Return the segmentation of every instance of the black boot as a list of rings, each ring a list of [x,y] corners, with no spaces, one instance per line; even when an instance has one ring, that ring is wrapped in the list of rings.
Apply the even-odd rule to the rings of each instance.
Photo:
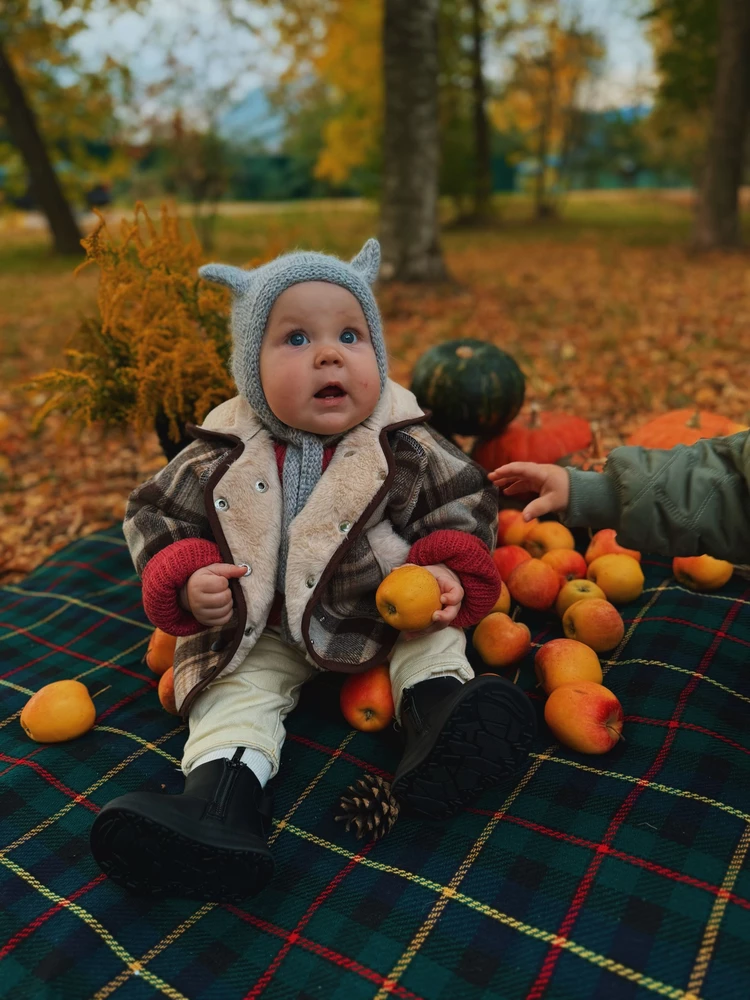
[[[496,675],[485,674],[463,684],[454,678],[438,678],[422,682],[404,691],[401,712],[401,724],[406,737],[406,748],[391,786],[394,795],[411,815],[439,819],[453,815],[483,791],[511,777],[527,757],[536,731],[536,717],[528,697],[514,684]]]
[[[266,842],[271,822],[272,793],[262,789],[256,775],[240,760],[244,749],[239,747],[232,760],[222,759],[207,762],[190,771],[182,794],[172,795],[144,791],[126,794],[106,803],[93,824],[90,837],[92,854],[103,871],[116,883],[139,895],[186,897],[217,902],[238,902],[259,892],[273,876],[274,861]]]

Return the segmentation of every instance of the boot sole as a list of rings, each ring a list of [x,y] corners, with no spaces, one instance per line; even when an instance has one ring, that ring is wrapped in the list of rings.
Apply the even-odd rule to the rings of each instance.
[[[528,698],[518,688],[500,688],[490,683],[473,686],[453,709],[420,760],[414,763],[405,774],[397,776],[393,783],[392,792],[410,815],[430,819],[442,819],[453,816],[483,792],[512,777],[527,758],[531,744],[536,734],[536,718]]]
[[[155,897],[180,897],[220,903],[239,902],[259,892],[271,879],[274,869],[273,857],[265,845],[243,849],[216,846],[193,839],[163,824],[129,809],[115,807],[100,814],[91,830],[91,851],[102,871],[115,883],[137,895]],[[124,837],[128,838],[128,855],[122,857],[115,844]]]

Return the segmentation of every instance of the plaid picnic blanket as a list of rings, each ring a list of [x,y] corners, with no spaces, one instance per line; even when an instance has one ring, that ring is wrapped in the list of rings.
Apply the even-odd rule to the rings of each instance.
[[[392,774],[399,755],[398,733],[365,734],[349,730],[338,712],[338,677],[327,676],[310,684],[292,717],[275,794],[273,845],[278,870],[271,885],[244,906],[138,900],[108,882],[88,854],[88,830],[98,809],[113,796],[142,787],[179,791],[178,763],[186,731],[158,703],[153,676],[141,661],[151,630],[141,610],[140,587],[118,526],[68,546],[18,585],[0,588],[0,667],[3,707],[0,717],[0,995],[11,998],[167,998],[197,1000],[401,998],[405,1000],[639,998],[746,998],[750,993],[750,740],[747,723],[750,700],[750,586],[737,579],[716,595],[695,595],[676,585],[667,560],[645,558],[646,588],[640,600],[624,608],[626,639],[604,662],[606,679],[627,710],[626,741],[604,757],[582,756],[557,745],[543,725],[529,764],[514,786],[487,792],[474,808],[443,825],[404,819],[377,845],[359,843],[333,819],[341,791],[364,771]],[[33,690],[61,678],[81,678],[97,696],[97,728],[69,744],[41,745],[28,740],[18,722],[20,711]],[[523,612],[537,644],[562,634],[553,617]],[[518,682],[534,693],[530,658]]]

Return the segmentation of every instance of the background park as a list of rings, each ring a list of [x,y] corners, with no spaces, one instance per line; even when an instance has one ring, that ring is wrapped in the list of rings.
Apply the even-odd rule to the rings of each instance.
[[[742,0],[1,0],[0,9],[0,634],[5,717],[0,794],[7,928],[0,935],[0,996],[230,998],[316,996],[560,1000],[662,996],[688,1000],[746,997],[750,902],[746,651],[750,643],[747,579],[737,572],[720,594],[696,594],[674,582],[671,561],[643,552],[644,595],[621,609],[625,638],[601,665],[625,707],[626,739],[601,762],[539,739],[530,768],[499,809],[490,795],[446,832],[402,823],[374,852],[346,838],[331,811],[345,785],[364,770],[387,778],[397,757],[392,734],[345,733],[339,710],[303,702],[284,750],[288,776],[277,792],[273,839],[282,880],[253,908],[124,902],[93,865],[86,840],[92,816],[112,794],[152,783],[172,791],[185,728],[161,711],[143,655],[151,634],[120,527],[129,491],[163,467],[192,422],[231,394],[227,292],[197,280],[197,267],[208,259],[250,267],[296,247],[352,256],[370,235],[380,237],[383,261],[377,286],[394,380],[410,387],[416,362],[440,343],[469,337],[509,354],[524,376],[524,397],[502,402],[535,457],[601,470],[607,453],[639,432],[642,444],[666,448],[750,425],[750,187],[750,6]],[[90,675],[97,699],[96,731],[59,748],[29,744],[17,722],[25,701],[45,682]],[[491,375],[470,386],[449,366],[443,401],[459,410],[464,393],[481,399]],[[534,648],[561,633],[558,619],[523,610]],[[540,416],[555,422],[545,446],[527,431]],[[477,427],[442,425],[468,451]],[[531,669],[519,681],[541,705]]]

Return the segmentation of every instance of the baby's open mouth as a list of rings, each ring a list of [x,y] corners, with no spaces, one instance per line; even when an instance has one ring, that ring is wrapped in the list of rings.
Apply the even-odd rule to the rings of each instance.
[[[315,394],[315,398],[334,398],[346,396],[345,390],[340,385],[332,383],[324,387]]]

